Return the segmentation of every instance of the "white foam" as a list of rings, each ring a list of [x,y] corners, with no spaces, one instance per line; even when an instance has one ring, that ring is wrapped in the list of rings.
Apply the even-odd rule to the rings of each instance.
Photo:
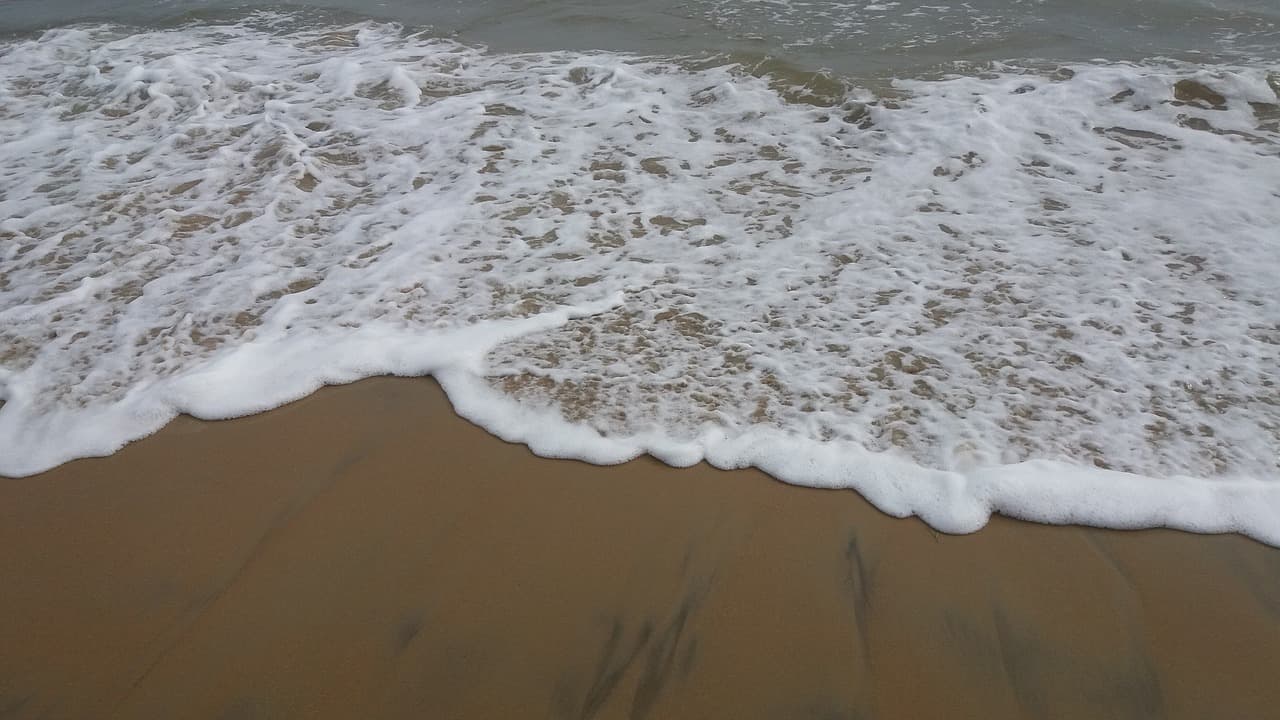
[[[1005,66],[936,81],[901,81],[881,96],[792,88],[734,67],[705,68],[605,53],[500,55],[383,26],[270,32],[241,24],[134,33],[106,26],[64,30],[0,47],[0,311],[0,474],[29,475],[75,457],[110,453],[184,412],[214,419],[261,411],[333,384],[376,374],[436,375],[460,414],[539,453],[612,464],[648,452],[674,465],[756,466],[791,483],[856,489],[890,514],[917,514],[943,531],[974,531],[995,511],[1039,521],[1240,532],[1280,544],[1280,303],[1273,293],[1280,217],[1280,146],[1275,92],[1264,67],[1105,64],[1039,71]]]

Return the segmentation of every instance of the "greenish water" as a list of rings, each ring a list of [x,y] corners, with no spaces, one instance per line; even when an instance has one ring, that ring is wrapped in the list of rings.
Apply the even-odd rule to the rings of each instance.
[[[318,21],[388,20],[503,51],[605,50],[667,55],[726,53],[768,56],[809,68],[868,75],[916,71],[958,60],[1046,59],[1055,61],[1142,60],[1157,57],[1196,61],[1274,58],[1280,51],[1280,4],[1271,0],[995,0],[904,0],[897,2],[866,0],[449,0],[430,2],[400,0],[372,3],[331,0],[276,4],[226,1],[168,2],[129,0],[83,3],[70,0],[21,0],[0,4],[0,31],[24,33],[70,23],[110,21],[150,28],[191,22],[234,19],[254,10],[300,11]]]

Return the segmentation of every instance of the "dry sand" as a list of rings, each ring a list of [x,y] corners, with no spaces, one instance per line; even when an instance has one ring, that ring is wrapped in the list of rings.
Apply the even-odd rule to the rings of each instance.
[[[1125,532],[1034,525],[998,518],[975,536],[940,536],[918,521],[887,518],[852,492],[790,488],[754,471],[671,470],[647,458],[613,468],[537,458],[458,419],[431,380],[380,378],[328,390],[271,413],[218,424],[184,419],[108,458],[78,461],[32,479],[0,480],[0,718],[898,718],[1113,717],[1280,718],[1280,551],[1237,536],[1198,536],[1170,531]]]

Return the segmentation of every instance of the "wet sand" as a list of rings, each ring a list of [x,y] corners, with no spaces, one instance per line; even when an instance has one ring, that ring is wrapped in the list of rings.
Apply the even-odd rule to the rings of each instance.
[[[455,417],[433,380],[379,378],[327,390],[275,412],[211,424],[186,418],[108,458],[78,461],[36,477],[0,483],[0,718],[1039,718],[1264,718],[1280,714],[1280,551],[1241,537],[1040,526],[998,518],[974,536],[941,536],[916,519],[889,519],[853,493],[788,487],[754,471],[673,470],[647,458],[612,468],[538,458]]]

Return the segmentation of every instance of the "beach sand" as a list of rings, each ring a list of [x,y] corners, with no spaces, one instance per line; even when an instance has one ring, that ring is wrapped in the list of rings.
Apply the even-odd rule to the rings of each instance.
[[[674,470],[647,458],[611,468],[537,457],[457,418],[431,379],[378,378],[322,391],[278,411],[212,424],[185,418],[107,458],[77,461],[39,476],[0,483],[0,718],[1040,718],[1265,718],[1280,714],[1280,551],[1241,537],[1042,526],[999,518],[974,536],[942,536],[917,520],[885,517],[853,492],[792,488],[755,471]]]

